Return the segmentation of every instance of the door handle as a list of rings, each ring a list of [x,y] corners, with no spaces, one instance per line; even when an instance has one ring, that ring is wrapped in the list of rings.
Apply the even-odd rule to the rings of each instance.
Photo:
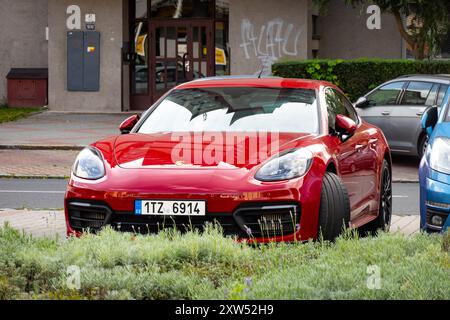
[[[386,116],[390,115],[390,112],[388,111],[384,111],[383,110],[382,115]]]
[[[417,112],[416,114],[417,116],[421,116],[425,113],[423,112]]]

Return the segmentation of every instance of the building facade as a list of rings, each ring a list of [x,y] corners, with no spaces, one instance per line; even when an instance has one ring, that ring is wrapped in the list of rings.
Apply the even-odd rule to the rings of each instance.
[[[371,14],[366,7],[352,8],[344,5],[343,0],[333,0],[326,14],[319,16],[310,0],[0,0],[0,101],[6,100],[6,86],[5,77],[10,68],[47,67],[49,71],[48,105],[51,110],[89,112],[117,112],[146,109],[169,89],[180,83],[202,77],[220,75],[268,75],[274,62],[294,59],[375,57],[382,58],[405,58],[405,48],[393,18],[388,15],[381,15],[381,28],[369,28],[367,21]],[[86,81],[98,74],[97,85],[73,89],[71,85],[77,78]],[[98,43],[82,45],[94,32],[98,37]],[[84,51],[77,51],[77,43],[72,36],[77,36]]]

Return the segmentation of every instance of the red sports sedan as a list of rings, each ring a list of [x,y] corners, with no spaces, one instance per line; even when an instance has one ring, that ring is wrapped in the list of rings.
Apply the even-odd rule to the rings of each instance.
[[[97,231],[108,224],[117,230],[140,233],[153,233],[165,228],[175,228],[181,231],[193,228],[201,229],[208,223],[219,223],[224,234],[259,242],[305,240],[317,238],[321,232],[324,239],[335,239],[345,227],[363,228],[371,232],[389,227],[391,216],[392,202],[390,149],[382,132],[359,118],[353,106],[339,88],[327,82],[293,79],[271,78],[211,78],[183,84],[170,91],[142,115],[129,117],[120,126],[121,134],[94,143],[80,153],[75,162],[65,198],[65,210],[68,234],[79,234],[85,230]]]

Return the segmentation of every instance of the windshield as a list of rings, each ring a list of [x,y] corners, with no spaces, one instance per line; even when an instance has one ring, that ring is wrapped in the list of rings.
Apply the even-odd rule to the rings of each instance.
[[[304,133],[315,133],[319,132],[318,110],[315,90],[305,89],[277,88],[238,87],[219,87],[211,88],[182,89],[171,92],[152,112],[137,132],[144,133],[171,132],[203,132],[207,131],[224,132],[246,132],[269,131]]]

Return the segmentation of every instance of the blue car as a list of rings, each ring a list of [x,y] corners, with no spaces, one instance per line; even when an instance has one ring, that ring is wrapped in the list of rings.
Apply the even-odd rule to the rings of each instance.
[[[420,193],[421,229],[428,232],[444,232],[450,227],[450,89],[448,89],[442,104],[440,107],[431,107],[424,112],[422,119],[422,126],[429,136],[429,142],[425,154],[422,158],[419,171]]]

